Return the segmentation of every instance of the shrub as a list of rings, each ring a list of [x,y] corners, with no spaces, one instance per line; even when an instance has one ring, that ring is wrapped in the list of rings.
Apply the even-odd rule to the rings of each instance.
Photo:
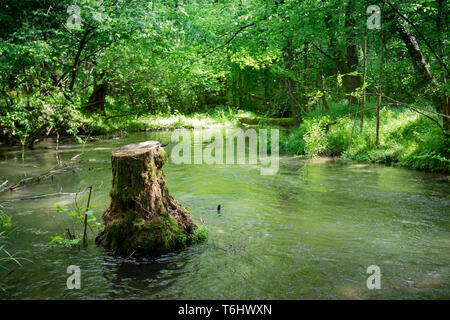
[[[280,136],[280,150],[285,153],[304,154],[308,156],[325,155],[338,155],[345,159],[366,162],[394,164],[415,169],[446,172],[450,172],[450,151],[443,135],[439,128],[429,119],[407,109],[391,109],[383,108],[381,112],[380,125],[380,146],[376,146],[375,134],[376,130],[376,119],[374,114],[366,114],[363,130],[360,129],[359,121],[347,115],[335,118],[335,113],[330,117],[321,116],[318,120],[315,114],[306,115],[304,121],[299,128]],[[333,117],[337,123],[327,125]],[[353,128],[353,134],[351,144],[350,139]],[[328,127],[328,131],[324,130]]]

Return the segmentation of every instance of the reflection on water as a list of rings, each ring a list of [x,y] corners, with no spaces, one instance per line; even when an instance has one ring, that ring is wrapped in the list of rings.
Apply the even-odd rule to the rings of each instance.
[[[257,165],[176,165],[169,163],[164,169],[171,193],[182,203],[188,205],[196,222],[203,221],[210,233],[209,242],[185,250],[157,257],[117,257],[104,249],[91,245],[86,249],[70,249],[48,246],[51,236],[62,233],[71,222],[70,218],[55,212],[55,204],[75,208],[74,196],[58,197],[24,201],[4,202],[13,199],[60,192],[77,193],[94,184],[93,203],[97,206],[95,215],[99,219],[109,203],[109,190],[111,185],[110,156],[112,149],[126,144],[161,138],[163,142],[170,140],[170,132],[130,134],[119,139],[92,142],[83,146],[70,141],[60,144],[57,156],[54,141],[49,140],[37,146],[35,150],[0,149],[0,177],[15,183],[24,178],[37,176],[58,167],[58,159],[65,163],[80,154],[73,162],[82,169],[0,194],[0,200],[18,228],[10,240],[9,249],[32,261],[10,273],[0,270],[0,298],[38,299],[315,299],[450,298],[450,215],[449,180],[447,176],[374,165],[344,165],[334,159],[306,162],[296,157],[281,157],[278,175],[262,176]],[[73,264],[81,267],[81,290],[66,290],[66,267]],[[381,290],[366,289],[367,267],[374,264],[382,268]],[[77,195],[77,203],[85,203],[87,193]],[[215,208],[222,204],[222,214],[218,215]]]

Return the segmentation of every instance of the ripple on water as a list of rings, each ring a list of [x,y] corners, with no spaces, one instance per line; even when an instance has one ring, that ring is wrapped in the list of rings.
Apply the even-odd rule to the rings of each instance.
[[[165,172],[170,191],[180,202],[188,205],[196,222],[202,217],[209,232],[209,243],[191,247],[186,250],[156,257],[118,257],[101,248],[90,246],[86,249],[74,250],[49,245],[50,237],[62,233],[72,221],[54,213],[54,204],[73,205],[73,198],[10,202],[5,209],[13,218],[18,230],[10,239],[10,249],[33,261],[9,275],[0,298],[39,299],[266,299],[299,299],[444,298],[450,296],[449,273],[450,257],[449,214],[450,203],[448,177],[374,165],[343,165],[333,160],[309,162],[298,159],[281,157],[279,175],[261,176],[259,166],[166,165]],[[97,185],[93,200],[97,207],[96,218],[100,220],[103,209],[108,206],[111,173],[108,169],[111,149],[121,145],[161,137],[165,142],[171,134],[151,133],[125,136],[121,141],[96,141],[79,164],[85,170],[16,191],[18,197],[62,191],[71,192],[82,190],[91,182]],[[25,166],[21,166],[20,154],[7,153],[0,168],[0,176],[18,182],[24,174],[38,174],[54,167],[55,155],[51,149],[25,151]],[[380,265],[383,291],[368,293],[365,287],[367,267],[373,264]],[[64,287],[67,279],[66,267],[73,264],[80,265],[82,272],[82,291],[70,292]],[[82,153],[82,145],[61,145],[67,159]],[[94,165],[88,159],[92,159],[105,170],[87,170]],[[216,210],[218,204],[222,205],[222,215],[218,217]]]

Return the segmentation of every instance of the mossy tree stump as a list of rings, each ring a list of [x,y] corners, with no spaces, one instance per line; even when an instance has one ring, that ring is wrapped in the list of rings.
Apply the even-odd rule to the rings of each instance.
[[[185,207],[181,205],[169,194],[162,168],[168,161],[168,156],[158,141],[148,141],[129,145],[113,150],[111,159],[113,179],[110,195],[111,199],[110,207],[103,213],[104,226],[97,237],[96,242],[101,245],[109,247],[122,254],[130,254],[134,252],[146,254],[154,254],[182,248],[190,244],[206,239],[205,231],[199,230],[193,219]]]

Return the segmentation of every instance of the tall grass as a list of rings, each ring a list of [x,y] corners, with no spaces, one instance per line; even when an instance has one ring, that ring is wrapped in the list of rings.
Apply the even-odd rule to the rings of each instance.
[[[23,258],[17,257],[18,253],[11,254],[6,248],[8,243],[8,239],[14,230],[11,224],[11,218],[4,213],[3,209],[0,205],[0,269],[7,270],[8,272],[9,268],[5,266],[12,262],[16,263],[17,265],[22,266],[19,260],[28,260]]]

